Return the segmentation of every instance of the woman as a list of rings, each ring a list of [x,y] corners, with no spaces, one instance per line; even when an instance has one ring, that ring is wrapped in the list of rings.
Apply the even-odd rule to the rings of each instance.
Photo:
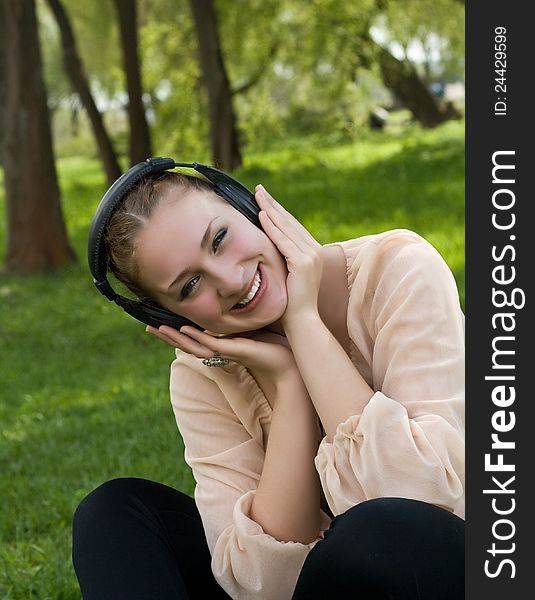
[[[224,598],[272,600],[330,598],[458,599],[464,594],[464,425],[464,321],[453,276],[436,250],[420,236],[407,230],[395,230],[323,246],[260,185],[256,190],[261,230],[198,179],[168,172],[147,178],[132,189],[110,221],[106,237],[112,271],[135,293],[204,327],[146,329],[177,350],[171,370],[171,400],[196,482],[195,499],[158,483],[137,479],[119,479],[103,484],[81,502],[74,519],[73,561],[85,599]]]

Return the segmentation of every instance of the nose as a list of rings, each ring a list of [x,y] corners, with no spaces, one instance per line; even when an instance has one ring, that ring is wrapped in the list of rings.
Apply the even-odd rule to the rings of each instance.
[[[215,288],[219,296],[226,298],[238,295],[244,288],[246,284],[244,268],[240,265],[227,263],[223,264],[220,262],[216,264],[212,272]]]

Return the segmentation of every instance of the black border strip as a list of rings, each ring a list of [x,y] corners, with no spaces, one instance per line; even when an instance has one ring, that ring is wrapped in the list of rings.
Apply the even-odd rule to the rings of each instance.
[[[535,168],[531,163],[535,112],[532,107],[534,95],[527,90],[532,74],[533,43],[535,32],[527,13],[530,3],[518,1],[473,0],[466,3],[466,332],[467,479],[466,597],[490,600],[522,598],[533,593],[530,579],[535,572],[531,557],[535,555],[531,545],[534,523],[530,486],[534,470],[531,457],[535,457],[535,395],[529,374],[535,373],[535,357],[533,337],[533,279],[535,275],[535,235],[528,214],[534,195],[530,185]],[[514,165],[514,169],[497,168],[493,173],[493,157],[498,165]],[[492,434],[496,435],[501,447],[492,448]],[[498,471],[501,459],[510,471]],[[495,64],[498,56],[505,61],[505,68]],[[512,306],[498,306],[508,301]],[[505,57],[495,52],[505,51]],[[485,454],[489,464],[485,469]]]

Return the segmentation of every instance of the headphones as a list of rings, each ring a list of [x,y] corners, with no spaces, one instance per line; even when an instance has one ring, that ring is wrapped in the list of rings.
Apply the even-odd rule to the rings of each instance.
[[[88,262],[95,286],[108,300],[113,301],[131,316],[146,324],[157,328],[161,325],[167,325],[176,329],[186,325],[191,325],[202,331],[203,327],[152,302],[129,299],[116,293],[107,279],[108,259],[105,241],[105,232],[111,216],[118,207],[128,191],[148,175],[180,167],[193,169],[204,176],[212,184],[214,192],[227,201],[258,227],[262,229],[258,216],[260,209],[256,203],[254,195],[243,185],[229,175],[215,168],[197,163],[178,163],[172,158],[153,157],[135,165],[118,178],[106,192],[97,208],[90,227],[88,242]]]

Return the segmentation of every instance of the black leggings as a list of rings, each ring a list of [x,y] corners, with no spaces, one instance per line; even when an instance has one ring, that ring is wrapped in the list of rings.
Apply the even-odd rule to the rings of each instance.
[[[211,559],[199,514],[193,499],[179,491],[155,482],[133,478],[122,478],[106,482],[87,496],[76,509],[73,526],[73,562],[84,600],[165,600],[230,598],[213,578],[210,565]],[[459,600],[464,598],[464,521],[450,512],[420,501],[397,498],[382,498],[364,502],[334,518],[329,529],[306,557],[292,600],[336,599],[433,600]]]

